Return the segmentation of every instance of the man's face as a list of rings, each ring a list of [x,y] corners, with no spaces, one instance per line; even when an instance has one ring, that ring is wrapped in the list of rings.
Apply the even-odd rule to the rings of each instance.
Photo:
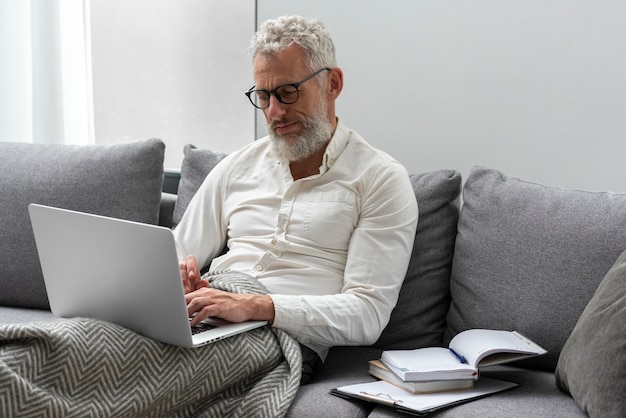
[[[299,96],[297,102],[290,104],[282,103],[272,95],[270,99],[269,107],[263,110],[272,145],[279,159],[291,162],[301,160],[309,156],[326,144],[330,138],[332,131],[326,100],[317,78],[313,78],[299,86]],[[309,76],[312,72],[306,67],[304,54],[298,45],[293,45],[288,48],[270,57],[260,56],[255,57],[254,64],[254,76],[257,89],[272,90],[278,86],[297,82]]]

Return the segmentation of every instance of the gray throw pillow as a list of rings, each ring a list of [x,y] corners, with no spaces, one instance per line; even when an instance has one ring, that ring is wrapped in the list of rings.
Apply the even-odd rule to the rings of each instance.
[[[605,192],[587,192],[550,187],[507,177],[498,171],[475,166],[465,183],[451,278],[451,304],[447,319],[446,342],[457,333],[470,328],[485,328],[517,330],[548,350],[548,354],[522,362],[517,365],[554,370],[560,351],[601,280],[623,249],[626,241],[626,196]]]
[[[561,352],[556,369],[556,384],[563,390],[569,392],[580,407],[591,417],[620,418],[626,416],[626,252],[625,250],[601,282],[593,297],[587,305]]]
[[[0,143],[0,166],[3,170],[0,180],[0,287],[0,305],[47,309],[49,308],[28,211],[28,204],[35,203],[154,224],[158,221],[163,169],[164,144],[161,140],[153,139],[125,144],[82,146],[50,144]]]
[[[186,144],[183,151],[184,157],[181,169],[181,176],[178,188],[177,197],[172,220],[175,227],[180,222],[184,213],[192,198],[195,194],[207,175],[227,154],[218,153],[205,149],[200,149],[193,145]]]
[[[402,286],[398,302],[391,315],[391,320],[374,346],[385,349],[406,349],[431,346],[441,346],[446,325],[445,320],[449,305],[449,284],[459,210],[459,197],[461,189],[461,174],[453,170],[439,170],[421,174],[411,174],[410,178],[418,204],[419,216],[417,230],[411,258],[406,276]]]

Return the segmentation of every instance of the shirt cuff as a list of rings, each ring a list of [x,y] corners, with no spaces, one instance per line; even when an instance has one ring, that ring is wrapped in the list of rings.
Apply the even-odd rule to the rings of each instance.
[[[274,320],[272,326],[286,331],[296,339],[300,338],[303,321],[305,314],[300,298],[288,295],[283,295],[269,294],[273,301],[275,313]]]

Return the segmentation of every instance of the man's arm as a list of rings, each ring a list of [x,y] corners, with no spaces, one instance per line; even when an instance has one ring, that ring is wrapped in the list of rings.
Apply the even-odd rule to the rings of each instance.
[[[185,297],[189,316],[193,317],[190,325],[195,325],[208,317],[218,317],[233,322],[241,322],[249,320],[266,320],[272,324],[274,317],[274,307],[272,299],[267,295],[237,294],[210,288],[209,283],[201,277],[196,256],[189,255],[180,264],[181,275],[185,292]]]
[[[388,323],[391,312],[395,306],[409,263],[416,231],[418,212],[414,192],[405,169],[399,165],[393,164],[386,167],[383,172],[372,173],[373,182],[370,186],[368,196],[362,195],[360,218],[350,240],[341,293],[328,295],[298,295],[270,294],[274,301],[276,314],[273,326],[286,330],[302,343],[316,347],[339,345],[364,345],[374,343]]]
[[[189,316],[193,317],[191,324],[192,326],[209,317],[218,317],[231,322],[241,322],[251,320],[266,320],[271,323],[274,321],[274,306],[271,297],[267,295],[247,294],[232,293],[208,287],[204,287],[185,295]]]
[[[222,224],[223,197],[221,193],[222,172],[221,163],[211,170],[189,203],[180,222],[173,231],[175,239],[178,256],[180,260],[186,260],[186,256],[193,255],[197,259],[196,265],[201,269],[208,265],[214,257],[220,253],[226,242],[226,226]]]

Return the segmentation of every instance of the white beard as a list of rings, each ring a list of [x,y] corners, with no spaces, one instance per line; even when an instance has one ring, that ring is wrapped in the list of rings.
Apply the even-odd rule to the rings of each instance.
[[[302,160],[310,156],[320,149],[330,140],[332,133],[332,125],[326,118],[324,106],[321,106],[317,112],[308,119],[303,121],[303,132],[298,136],[284,135],[276,135],[268,125],[268,128],[272,149],[280,161],[288,163]]]

